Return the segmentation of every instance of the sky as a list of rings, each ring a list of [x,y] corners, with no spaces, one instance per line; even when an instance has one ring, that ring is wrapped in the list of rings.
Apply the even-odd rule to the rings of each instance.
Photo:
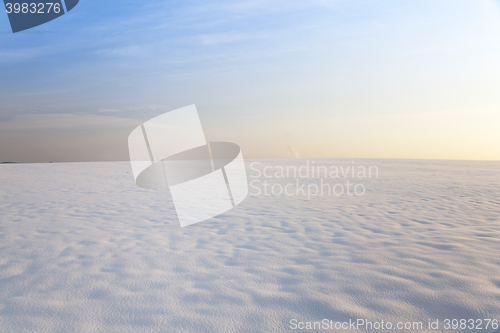
[[[71,12],[43,25],[15,34],[11,32],[7,15],[0,15],[0,162],[63,162],[128,160],[127,136],[137,126],[159,114],[195,103],[208,140],[233,142],[240,145],[245,158],[401,158],[426,159],[500,160],[500,0],[410,0],[406,1],[324,0],[298,1],[290,0],[180,1],[81,0]]]

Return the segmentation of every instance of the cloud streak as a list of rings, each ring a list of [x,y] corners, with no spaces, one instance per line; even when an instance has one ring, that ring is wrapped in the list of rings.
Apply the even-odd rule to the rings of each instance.
[[[142,122],[140,120],[118,117],[104,116],[88,114],[34,114],[32,115],[20,115],[12,117],[4,121],[0,121],[0,131],[4,132],[9,131],[22,132],[36,130],[44,130],[48,131],[65,129],[78,130],[89,130],[97,128],[112,129],[120,128],[124,129],[133,128]]]

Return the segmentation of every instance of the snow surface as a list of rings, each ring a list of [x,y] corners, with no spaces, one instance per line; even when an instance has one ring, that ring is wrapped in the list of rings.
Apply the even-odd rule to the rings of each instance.
[[[238,207],[216,218],[184,228],[179,227],[168,191],[140,189],[133,181],[129,163],[17,164],[0,166],[0,332],[291,332],[289,320],[312,321],[326,319],[345,321],[361,318],[376,321],[423,321],[426,325],[429,319],[500,318],[500,162],[364,160],[356,160],[356,165],[378,165],[380,177],[361,180],[366,187],[365,196],[327,196],[308,198],[297,196],[250,196]],[[261,166],[292,164],[303,165],[303,160],[261,161]],[[351,165],[351,160],[315,160],[318,165]],[[272,180],[284,184],[291,179]]]

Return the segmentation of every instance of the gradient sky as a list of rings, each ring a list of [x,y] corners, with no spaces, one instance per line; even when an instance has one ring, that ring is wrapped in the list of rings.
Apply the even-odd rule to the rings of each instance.
[[[23,161],[27,162],[127,160],[127,136],[135,126],[159,114],[191,104],[196,104],[209,141],[233,141],[241,146],[245,158],[303,157],[308,158],[414,158],[500,160],[500,2],[495,0],[413,0],[363,1],[359,0],[265,1],[178,1],[80,0],[79,6],[52,22],[12,35],[6,14],[0,16],[0,161]]]

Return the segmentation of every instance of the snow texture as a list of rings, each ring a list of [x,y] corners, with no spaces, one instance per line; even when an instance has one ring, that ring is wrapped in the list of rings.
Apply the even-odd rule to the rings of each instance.
[[[204,222],[183,228],[179,226],[168,190],[143,190],[135,185],[129,163],[17,164],[0,166],[0,332],[291,332],[290,320],[313,321],[325,319],[345,321],[361,318],[397,322],[481,318],[500,318],[500,162],[391,160],[356,160],[356,165],[378,165],[379,177],[360,180],[367,189],[364,196],[316,196],[309,200],[302,196],[249,196],[242,204],[222,215]],[[260,161],[260,167],[278,165],[304,165],[304,159]],[[352,160],[315,160],[317,165],[353,165]],[[249,181],[257,178],[246,161]],[[270,179],[285,184],[291,179]]]

